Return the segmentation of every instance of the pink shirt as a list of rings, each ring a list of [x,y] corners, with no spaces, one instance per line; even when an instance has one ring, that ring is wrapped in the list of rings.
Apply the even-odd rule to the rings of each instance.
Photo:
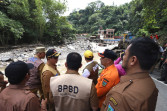
[[[121,59],[120,56],[118,59],[114,61],[115,67],[117,68],[119,75],[120,76],[124,76],[126,73],[127,72],[123,69],[121,64],[118,63],[122,60]]]

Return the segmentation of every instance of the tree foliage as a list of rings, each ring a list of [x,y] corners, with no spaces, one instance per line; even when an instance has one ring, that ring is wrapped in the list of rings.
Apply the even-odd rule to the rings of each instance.
[[[49,0],[1,0],[0,5],[0,20],[1,18],[0,25],[0,30],[1,28],[0,37],[0,43],[1,45],[8,44],[17,44],[18,42],[27,43],[45,42],[50,43],[58,43],[59,41],[63,42],[63,39],[66,38],[73,36],[72,34],[75,30],[68,22],[66,18],[61,16],[66,10],[66,1],[60,2],[61,1]],[[14,41],[16,42],[9,42],[11,41],[15,40]]]
[[[127,3],[123,5],[117,6],[112,5],[112,6],[105,5],[100,1],[93,2],[89,4],[86,8],[81,10],[72,12],[68,18],[68,19],[73,25],[77,30],[78,33],[93,33],[91,34],[97,33],[97,31],[99,27],[103,27],[103,29],[115,29],[116,35],[120,35],[124,33],[126,31],[131,31],[133,35],[140,36],[144,36],[142,35],[149,36],[153,33],[156,33],[162,36],[164,36],[167,34],[166,29],[167,31],[167,1],[165,0],[133,0],[129,3]],[[100,3],[101,5],[98,4]],[[96,6],[101,6],[99,7]]]

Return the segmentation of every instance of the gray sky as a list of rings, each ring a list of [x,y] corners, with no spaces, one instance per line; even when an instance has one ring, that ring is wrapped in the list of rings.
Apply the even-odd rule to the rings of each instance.
[[[67,8],[68,6],[67,11],[67,13],[66,11],[64,15],[68,15],[75,9],[85,9],[86,7],[89,3],[97,1],[98,0],[67,0],[68,4],[67,2]],[[118,6],[123,4],[128,3],[133,0],[99,0],[101,1],[106,5],[110,5],[108,6],[113,5],[113,2],[115,6],[116,4]]]

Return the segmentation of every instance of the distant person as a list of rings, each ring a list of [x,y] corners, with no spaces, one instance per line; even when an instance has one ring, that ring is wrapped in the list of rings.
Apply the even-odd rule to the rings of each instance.
[[[44,67],[42,71],[41,81],[42,83],[42,87],[44,95],[44,98],[47,98],[49,107],[49,109],[52,109],[53,108],[50,103],[49,97],[50,89],[50,79],[51,77],[60,75],[59,70],[58,72],[56,63],[58,62],[58,58],[60,54],[61,53],[59,53],[54,49],[49,49],[46,53],[47,62]]]
[[[96,86],[97,83],[98,75],[98,71],[99,67],[98,69],[98,63],[92,59],[94,58],[93,53],[93,52],[89,50],[86,50],[84,53],[85,60],[87,63],[85,68],[84,68],[82,76],[86,77],[93,80],[93,81]]]
[[[81,55],[75,52],[73,52],[68,54],[65,65],[67,69],[66,73],[59,76],[51,77],[50,81],[50,85],[51,91],[53,95],[54,100],[55,108],[56,111],[96,111],[98,107],[98,100],[96,91],[95,86],[92,80],[84,77],[79,74],[78,72],[79,68],[83,65],[81,63],[82,59]]]
[[[165,84],[167,84],[167,43],[163,46],[165,46],[164,52],[161,58],[161,66],[158,67],[161,67],[161,71],[160,78],[158,78],[158,80],[163,81],[164,81]]]
[[[161,47],[163,51],[161,56],[160,61],[158,68],[160,70],[161,70],[161,66],[162,66],[165,60],[167,53],[167,43],[166,43],[162,46],[164,47]]]
[[[119,75],[119,76],[123,76],[127,73],[126,72],[122,66],[122,63],[124,52],[121,52],[120,54],[120,58],[119,56],[118,59],[114,61],[114,64],[118,71]],[[121,62],[121,63],[120,64],[120,62]]]
[[[115,86],[115,85],[119,83],[120,79],[119,80],[119,75],[117,69],[114,64],[114,61],[117,57],[116,52],[115,54],[112,50],[106,49],[103,53],[99,53],[99,55],[101,58],[100,57],[101,63],[105,68],[101,73],[98,79],[98,81],[96,85],[97,93],[97,95],[99,99],[99,108],[101,108],[102,104],[106,97],[106,95],[111,88]]]
[[[42,100],[41,105],[41,106],[38,98],[35,94],[30,91],[29,92],[29,87],[26,87],[25,85],[27,81],[28,80],[30,75],[29,74],[29,69],[33,68],[34,67],[33,64],[27,64],[21,61],[17,61],[17,62],[10,63],[6,68],[5,70],[5,74],[8,79],[9,83],[10,83],[8,87],[3,90],[0,94],[0,110],[3,111],[47,111],[46,108],[46,104],[47,98],[46,100]]]
[[[149,71],[154,64],[156,63],[159,56],[159,46],[154,41],[147,37],[143,38],[144,37],[139,37],[141,38],[134,39],[127,48],[123,57],[123,61],[122,65],[126,72],[126,75],[121,77],[120,82],[119,84],[118,84],[108,92],[108,93],[101,109],[101,111],[155,111],[156,103],[158,95],[158,90],[155,85],[154,81],[152,79],[149,75]]]
[[[40,97],[41,98],[43,98],[43,95],[41,83],[41,75],[40,77],[43,68],[44,66],[44,62],[40,59],[44,59],[45,57],[45,47],[37,47],[36,50],[34,57],[29,58],[27,61],[27,63],[32,63],[34,66],[34,68],[30,70],[30,77],[26,84],[26,86],[29,86],[32,92],[37,95],[37,91],[39,91]]]
[[[0,92],[7,87],[6,86],[6,85],[8,82],[4,80],[4,75],[0,70]]]

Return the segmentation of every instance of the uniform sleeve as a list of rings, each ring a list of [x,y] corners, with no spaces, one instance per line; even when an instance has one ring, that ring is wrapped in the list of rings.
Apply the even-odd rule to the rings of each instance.
[[[45,108],[41,108],[40,105],[39,99],[37,97],[33,97],[28,103],[26,109],[26,111],[47,111],[47,109]]]
[[[45,71],[42,76],[43,81],[42,82],[42,86],[44,94],[45,99],[46,98],[49,98],[50,86],[50,78],[54,75],[49,71]]]
[[[90,73],[88,69],[84,69],[82,76],[88,78],[90,75]]]
[[[101,106],[101,111],[130,111],[133,110],[129,107],[128,103],[124,97],[123,95],[122,97],[122,95],[118,93],[114,93],[114,94],[107,96],[104,102],[103,103],[102,108]]]
[[[106,95],[111,88],[115,85],[114,79],[113,78],[105,77],[99,77],[98,79],[98,83],[96,85],[97,92],[97,96],[100,97]]]
[[[40,75],[42,74],[42,70],[45,65],[44,63],[43,63],[39,65],[38,70]],[[41,77],[42,76],[40,76],[40,77]]]
[[[98,108],[98,99],[96,89],[94,83],[92,83],[91,91],[90,96],[90,104],[92,109],[94,109]]]

